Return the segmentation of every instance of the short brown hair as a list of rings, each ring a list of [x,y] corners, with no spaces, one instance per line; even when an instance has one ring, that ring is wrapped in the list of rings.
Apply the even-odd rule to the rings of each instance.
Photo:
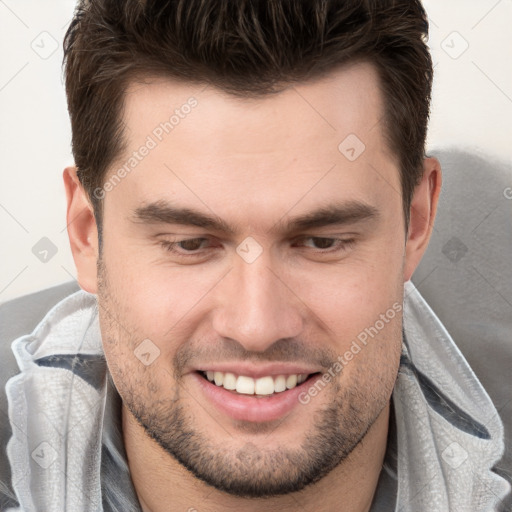
[[[87,0],[80,0],[64,40],[65,83],[72,129],[72,149],[80,180],[91,199],[97,220],[101,224],[101,202],[92,192],[102,185],[107,171],[124,148],[122,113],[125,91],[132,80],[146,76],[162,75],[197,83],[211,84],[229,93],[240,96],[262,96],[279,90],[287,85],[319,77],[348,62],[365,59],[377,67],[385,104],[383,127],[389,146],[399,160],[405,221],[407,226],[412,194],[422,175],[433,72],[431,59],[426,43],[429,24],[420,0]]]

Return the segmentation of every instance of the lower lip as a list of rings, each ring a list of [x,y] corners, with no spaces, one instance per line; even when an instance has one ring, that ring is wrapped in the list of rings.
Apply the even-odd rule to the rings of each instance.
[[[213,403],[220,411],[236,420],[255,422],[266,422],[276,420],[281,418],[292,411],[294,407],[301,405],[299,401],[299,396],[303,391],[311,386],[322,375],[316,375],[294,388],[265,397],[257,397],[253,395],[238,394],[232,391],[227,390],[210,382],[198,373],[194,373],[193,375],[210,403]]]

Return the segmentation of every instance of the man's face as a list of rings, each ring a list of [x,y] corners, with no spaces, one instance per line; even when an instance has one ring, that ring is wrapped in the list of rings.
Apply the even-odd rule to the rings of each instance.
[[[291,87],[280,93],[255,99],[234,98],[217,90],[161,79],[132,86],[127,93],[124,120],[128,149],[113,167],[107,181],[126,163],[129,171],[105,194],[99,288],[100,318],[106,358],[116,386],[126,406],[159,445],[201,479],[221,490],[244,496],[279,494],[297,490],[327,474],[352,452],[388,404],[397,373],[400,350],[405,237],[398,161],[388,150],[383,134],[383,106],[374,69],[363,64],[346,68],[314,83]],[[229,388],[238,385],[239,392],[211,383],[212,374]],[[217,221],[194,226],[201,216]],[[161,128],[177,108],[171,127]],[[296,375],[307,375],[307,380],[295,386]]]

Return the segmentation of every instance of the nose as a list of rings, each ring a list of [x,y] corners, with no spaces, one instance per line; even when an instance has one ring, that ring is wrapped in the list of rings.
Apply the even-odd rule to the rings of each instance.
[[[278,340],[298,336],[303,328],[303,319],[301,311],[305,307],[286,281],[291,281],[278,273],[278,268],[264,252],[255,262],[247,263],[241,258],[236,257],[234,267],[217,289],[218,307],[214,310],[213,327],[219,336],[237,341],[248,351],[263,352]]]

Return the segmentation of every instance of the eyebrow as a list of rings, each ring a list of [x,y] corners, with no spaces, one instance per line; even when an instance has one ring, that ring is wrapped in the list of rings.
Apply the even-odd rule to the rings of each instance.
[[[333,225],[339,226],[377,219],[380,215],[376,207],[360,201],[351,200],[340,204],[336,203],[324,206],[311,212],[286,220],[286,215],[281,219],[270,229],[270,233],[290,233]],[[191,226],[223,232],[234,236],[237,230],[221,218],[213,214],[208,214],[188,208],[177,207],[165,201],[161,200],[144,205],[134,210],[133,221],[138,223],[161,224],[172,224],[186,226]]]

